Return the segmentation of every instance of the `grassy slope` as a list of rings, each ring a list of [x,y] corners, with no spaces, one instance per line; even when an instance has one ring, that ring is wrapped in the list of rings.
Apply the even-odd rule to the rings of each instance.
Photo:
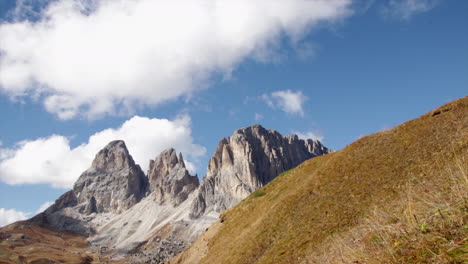
[[[91,252],[86,241],[86,237],[68,232],[63,232],[56,230],[31,224],[25,221],[21,221],[4,227],[0,228],[0,264],[17,264],[28,263],[35,264],[58,263],[79,263],[83,264],[100,263],[108,263],[109,259],[104,256],[100,256],[95,252]]]
[[[468,120],[468,96],[433,111],[417,119],[405,123],[393,129],[363,137],[340,151],[308,160],[296,168],[279,176],[269,184],[251,195],[235,207],[222,214],[222,224],[218,224],[216,234],[201,238],[196,244],[205,243],[206,247],[201,263],[463,263],[468,260],[467,222]],[[200,253],[190,249],[175,260],[180,262]]]

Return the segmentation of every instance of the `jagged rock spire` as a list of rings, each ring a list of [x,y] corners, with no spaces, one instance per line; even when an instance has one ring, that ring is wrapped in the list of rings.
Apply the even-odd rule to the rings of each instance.
[[[127,148],[124,142],[120,140],[116,140],[111,142],[97,154],[92,163],[92,166],[81,175],[75,184],[73,189],[79,204],[84,203],[82,212],[86,213],[101,212],[120,212],[129,208],[135,204],[143,198],[145,194],[147,186],[147,180],[140,167],[136,165]]]
[[[151,160],[148,172],[149,187],[150,191],[154,193],[155,199],[161,203],[170,203],[176,206],[187,199],[188,195],[193,191],[198,188],[199,184],[198,176],[191,176],[185,166],[185,163],[181,153],[177,156],[176,151],[172,148],[171,148],[164,151],[153,160]]]

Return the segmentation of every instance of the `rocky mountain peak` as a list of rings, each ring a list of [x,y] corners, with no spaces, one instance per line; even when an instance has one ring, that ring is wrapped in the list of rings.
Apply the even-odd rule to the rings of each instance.
[[[93,159],[92,165],[88,171],[94,170],[95,171],[105,171],[118,170],[135,166],[135,164],[132,158],[129,153],[124,141],[120,140],[116,140],[111,142],[105,147],[97,153],[94,160]]]
[[[191,176],[186,168],[182,153],[177,154],[173,148],[169,149],[165,150],[157,156],[154,160],[150,160],[150,164],[147,176],[148,174],[149,187],[150,191],[154,193],[155,199],[161,203],[170,203],[175,206],[186,200],[189,194],[199,187],[198,176]]]
[[[144,197],[147,187],[147,180],[140,166],[136,165],[127,148],[124,142],[120,140],[110,142],[106,147],[99,151],[92,163],[92,166],[81,175],[75,184],[73,190],[77,198],[79,204],[83,203],[83,213],[89,214],[95,212],[114,212],[119,213],[131,207]]]
[[[236,130],[229,138],[222,139],[209,163],[207,173],[200,186],[198,194],[192,205],[191,217],[196,218],[210,211],[220,212],[231,207],[257,189],[268,183],[279,174],[296,166],[308,159],[318,155],[325,154],[331,152],[318,141],[299,139],[296,135],[290,136],[283,136],[275,130],[269,130],[259,125],[254,125]]]
[[[270,135],[281,136],[281,134],[275,130],[271,129],[267,129],[262,126],[263,125],[258,124],[254,124],[254,125],[249,126],[238,129],[234,131],[232,136],[231,137],[237,135],[235,134],[239,134],[247,136],[254,136],[259,137],[264,136],[270,134]]]
[[[150,183],[163,180],[165,176],[169,174],[171,170],[175,168],[176,166],[180,167],[185,168],[185,164],[183,160],[182,154],[180,153],[178,158],[176,151],[172,148],[169,148],[160,153],[154,160],[150,160],[150,168],[148,172],[149,180]]]

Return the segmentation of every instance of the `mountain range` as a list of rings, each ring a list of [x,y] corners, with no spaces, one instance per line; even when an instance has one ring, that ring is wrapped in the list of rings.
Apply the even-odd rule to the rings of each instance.
[[[188,246],[207,228],[219,219],[220,213],[233,206],[253,192],[271,181],[279,174],[296,166],[310,158],[332,152],[316,140],[303,140],[295,136],[283,136],[276,131],[266,129],[259,125],[255,125],[237,130],[229,137],[222,139],[209,162],[207,173],[200,183],[198,177],[190,175],[186,167],[182,154],[171,148],[164,151],[149,162],[149,168],[146,175],[139,165],[135,163],[124,142],[120,140],[112,141],[97,153],[89,169],[83,172],[75,183],[73,189],[63,194],[48,209],[27,221],[35,225],[52,228],[56,230],[69,231],[85,236],[95,250],[116,261],[125,257],[135,263],[161,263],[176,255]]]
[[[146,174],[134,161],[123,141],[112,141],[97,154],[89,169],[82,173],[71,190],[62,195],[46,210],[30,219],[0,228],[0,263],[254,263],[466,263],[467,259],[468,181],[468,96],[447,104],[394,128],[363,137],[341,150],[333,152],[316,140],[303,140],[295,136],[285,136],[257,125],[238,129],[229,137],[221,140],[209,162],[207,172],[201,180],[188,172],[182,155],[173,149],[167,149],[150,160]]]

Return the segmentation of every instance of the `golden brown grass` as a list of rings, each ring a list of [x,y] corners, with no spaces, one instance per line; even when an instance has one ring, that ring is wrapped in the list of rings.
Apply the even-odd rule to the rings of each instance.
[[[222,215],[223,222],[218,231],[208,242],[208,252],[200,263],[467,263],[467,184],[468,120],[468,98],[463,98],[446,105],[417,119],[405,123],[395,128],[364,137],[340,151],[306,161],[296,168],[282,175]]]
[[[108,263],[109,259],[105,256],[101,256],[96,252],[91,252],[86,241],[86,237],[69,232],[65,232],[35,225],[24,221],[18,222],[0,229],[0,264],[18,264],[29,263],[33,264],[60,263],[78,263],[82,264],[101,263]]]
[[[375,208],[370,215],[359,224],[344,233],[331,236],[313,255],[308,256],[307,261],[311,263],[466,263],[468,254],[467,229],[467,208],[468,187],[467,170],[466,161],[456,161],[459,166],[459,171],[446,170],[440,179],[446,179],[451,186],[448,191],[440,187],[445,185],[426,182],[416,186],[407,185],[405,196],[398,203],[390,204],[382,208]]]

